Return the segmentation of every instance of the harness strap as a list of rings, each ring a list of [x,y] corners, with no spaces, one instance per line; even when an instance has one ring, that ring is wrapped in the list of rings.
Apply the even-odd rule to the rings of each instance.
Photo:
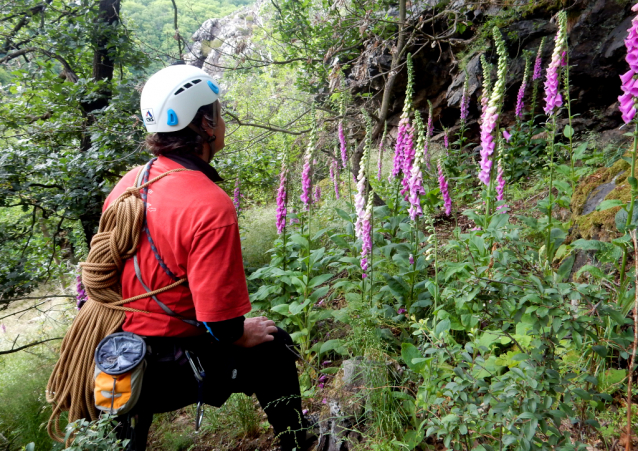
[[[148,296],[150,296],[160,307],[164,312],[166,314],[172,317],[179,319],[184,322],[195,327],[201,327],[202,324],[198,321],[185,318],[177,313],[171,309],[157,298],[150,289],[144,282],[142,278],[140,267],[138,261],[137,254],[135,254],[133,258],[134,262],[135,273],[138,280],[147,292]],[[182,279],[184,281],[186,280]]]
[[[176,282],[169,287],[175,286],[188,281],[184,278],[180,280],[168,267],[162,258],[151,236],[147,221],[147,209],[148,181],[152,164],[158,159],[153,157],[138,174],[136,178],[135,187],[143,186],[141,195],[144,205],[144,216],[143,229],[146,235],[154,255],[158,263],[165,273]],[[144,297],[151,297],[167,315],[178,319],[194,327],[203,327],[201,322],[183,317],[171,309],[154,295],[158,294],[158,290],[153,291],[144,283],[136,252],[133,257],[135,273],[138,280],[147,293]]]

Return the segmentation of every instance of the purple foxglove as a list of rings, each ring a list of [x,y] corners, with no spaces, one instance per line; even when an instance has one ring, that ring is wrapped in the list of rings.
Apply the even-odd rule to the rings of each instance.
[[[542,49],[544,41],[544,37],[539,47],[535,61],[533,74],[532,81],[536,81],[542,77]]]
[[[424,148],[424,160],[426,164],[428,170],[431,170],[430,162],[429,147],[432,135],[434,130],[433,123],[433,107],[430,101],[428,99],[429,109],[428,120],[427,125],[425,141]]]
[[[619,108],[622,114],[622,118],[625,123],[629,123],[635,118],[637,109],[636,104],[638,93],[638,80],[635,79],[638,72],[638,16],[632,20],[632,25],[630,29],[625,43],[627,51],[626,60],[630,67],[629,71],[620,76],[622,85],[621,88],[624,94],[618,97],[620,103]],[[635,12],[636,5],[631,9]]]
[[[318,183],[315,187],[313,203],[317,203],[320,202],[321,198],[321,189],[319,184]]]
[[[563,56],[567,48],[566,23],[566,12],[560,11],[558,18],[558,31],[555,37],[555,45],[550,64],[547,70],[545,85],[545,100],[546,104],[544,110],[548,116],[554,115],[558,109],[563,105],[563,100],[559,91],[560,77],[560,68],[562,64]]]
[[[234,193],[233,203],[238,214],[241,210],[240,209],[240,188],[239,183],[240,185],[239,177],[238,179],[237,177],[235,186]]]
[[[503,130],[503,136],[507,142],[509,142],[512,136],[507,130]]]
[[[499,159],[498,166],[497,176],[496,183],[497,201],[502,201],[504,198],[505,180],[503,176],[504,172],[500,161]],[[506,207],[506,205],[502,205],[496,208],[500,210]]]
[[[410,204],[408,211],[410,218],[414,221],[419,217],[423,215],[420,199],[420,195],[424,195],[425,191],[423,187],[423,178],[421,168],[423,160],[423,155],[419,152],[416,156],[415,162],[412,168],[409,180],[409,195],[408,200]]]
[[[465,123],[468,117],[469,106],[468,83],[467,76],[463,86],[463,91],[461,100],[460,111],[460,120]]]
[[[403,110],[399,124],[392,171],[388,179],[391,182],[398,177],[399,174],[406,166],[404,162],[405,156],[406,134],[411,130],[410,123],[410,116],[412,108],[413,82],[414,74],[411,54],[408,54],[406,63],[407,65],[408,79]]]
[[[409,190],[409,178],[413,164],[414,159],[415,155],[414,140],[414,127],[410,126],[406,131],[404,142],[404,148],[403,150],[404,154],[402,171],[404,175],[402,181],[403,188],[401,190],[401,194],[407,197]]]
[[[287,208],[286,201],[287,197],[286,188],[287,174],[287,170],[284,159],[282,166],[280,174],[280,182],[279,187],[277,192],[276,225],[278,234],[282,234],[285,229],[286,224]]]
[[[313,152],[316,145],[316,136],[317,130],[314,106],[314,103],[311,115],[313,122],[308,144],[304,157],[304,164],[302,170],[302,192],[300,198],[304,205],[306,210],[309,210],[312,199],[312,164],[314,161],[313,156]]]
[[[515,110],[515,114],[518,119],[523,119],[524,107],[524,100],[525,92],[527,84],[528,74],[529,69],[528,62],[526,61],[523,79],[517,97],[517,102]]]
[[[348,159],[347,152],[347,145],[342,122],[339,122],[338,129],[338,136],[340,144],[341,154],[341,156],[343,168],[346,168]]]
[[[444,136],[444,147],[447,149],[449,149],[449,139],[447,130],[446,129]]]
[[[299,196],[304,205],[307,210],[311,202],[311,169],[312,171],[311,163],[311,159],[309,155],[307,155],[303,166],[302,173],[302,194]]]
[[[330,170],[330,177],[333,183],[335,192],[335,197],[337,200],[340,198],[339,185],[339,165],[338,160],[334,159],[331,161]]]
[[[507,71],[507,51],[501,34],[497,27],[494,27],[493,31],[497,52],[499,56],[497,75],[497,80],[490,97],[489,102],[483,112],[483,121],[481,125],[481,153],[480,170],[478,176],[479,180],[486,185],[490,185],[492,162],[492,157],[496,146],[494,134],[498,124],[499,112],[505,92],[505,83]]]
[[[361,223],[361,238],[362,242],[361,259],[361,266],[363,273],[362,278],[367,277],[366,271],[368,270],[368,256],[372,250],[372,210],[373,192],[369,192],[368,200]]]
[[[444,175],[442,166],[439,160],[438,165],[438,177],[439,185],[442,197],[444,201],[444,210],[446,215],[449,216],[451,213],[451,206],[452,204],[448,189],[448,185]]]

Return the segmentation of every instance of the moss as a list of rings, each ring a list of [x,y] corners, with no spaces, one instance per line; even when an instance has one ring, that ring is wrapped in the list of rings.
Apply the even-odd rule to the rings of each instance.
[[[253,22],[254,20],[254,16],[251,14],[250,14],[245,17],[245,20],[249,22]]]
[[[629,169],[630,165],[625,160],[621,159],[608,168],[601,168],[593,174],[585,178],[576,188],[571,200],[571,208],[575,215],[580,215],[589,195],[594,189],[603,184],[610,182],[618,174]],[[628,175],[623,174],[616,180],[616,184],[619,185],[625,181]]]
[[[578,186],[572,200],[572,211],[581,212],[588,195],[597,187],[614,179],[617,175],[621,174],[616,180],[616,187],[604,199],[611,200],[617,199],[628,203],[631,197],[631,189],[626,180],[629,174],[630,165],[626,161],[621,159],[608,168],[602,168],[588,178]],[[607,241],[620,236],[615,223],[615,216],[621,207],[616,207],[601,211],[595,211],[587,215],[581,216],[575,213],[574,218],[575,228],[571,234],[586,239],[596,239]]]

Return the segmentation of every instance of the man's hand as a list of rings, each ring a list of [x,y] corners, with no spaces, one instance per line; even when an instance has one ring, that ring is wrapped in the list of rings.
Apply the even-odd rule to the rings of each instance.
[[[247,318],[244,323],[244,332],[241,338],[234,343],[235,345],[247,348],[253,347],[266,342],[275,340],[273,334],[277,332],[277,328],[273,320],[269,320],[265,317],[261,316],[262,317]]]

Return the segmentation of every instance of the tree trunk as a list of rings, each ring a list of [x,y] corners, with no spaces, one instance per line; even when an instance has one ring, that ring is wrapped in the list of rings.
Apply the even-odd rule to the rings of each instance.
[[[398,74],[397,68],[400,64],[402,57],[405,44],[406,0],[400,0],[399,9],[399,32],[396,49],[392,59],[390,72],[386,81],[381,105],[378,116],[379,120],[373,129],[372,138],[374,140],[381,134],[384,129],[384,124],[387,118],[394,85]],[[362,140],[355,150],[352,160],[352,172],[356,178],[360,168],[360,164],[363,153],[365,140]],[[379,197],[375,194],[374,202],[378,205],[383,203]]]
[[[109,46],[113,29],[113,25],[119,22],[120,0],[100,0],[98,17],[95,29],[95,49],[93,57],[92,74],[95,81],[111,81],[114,73],[114,66],[113,53],[117,48]],[[96,194],[100,197],[87,202],[87,208],[80,218],[89,246],[93,236],[97,230],[101,213],[101,206],[105,200],[102,195]],[[96,122],[92,112],[106,107],[110,102],[112,95],[111,87],[106,87],[101,90],[98,98],[81,105],[86,118],[85,124],[87,128]],[[80,151],[84,152],[88,151],[92,145],[90,133],[84,132],[82,136]]]

